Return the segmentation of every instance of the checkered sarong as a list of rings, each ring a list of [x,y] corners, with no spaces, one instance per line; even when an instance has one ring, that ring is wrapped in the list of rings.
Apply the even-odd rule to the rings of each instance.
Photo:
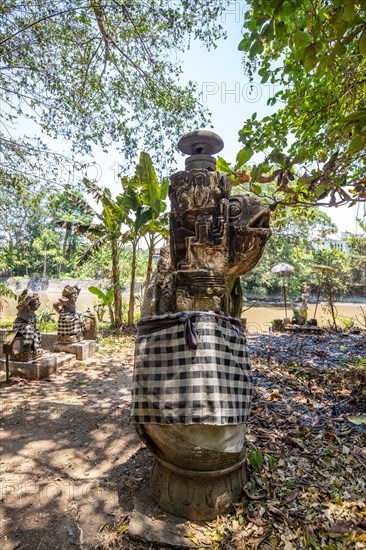
[[[37,350],[41,348],[41,334],[39,330],[36,326],[36,320],[27,320],[17,316],[13,324],[13,330],[17,330],[23,337],[23,345],[28,347],[32,350]]]
[[[184,317],[180,313],[167,316],[152,317],[142,321],[149,324],[173,320],[172,326],[136,336],[135,361],[133,385],[132,422],[136,424],[152,423],[159,424],[203,424],[218,425],[237,424],[245,422],[249,415],[251,401],[252,383],[251,368],[246,345],[246,340],[240,321],[209,312],[186,312],[198,334],[196,350],[188,346],[186,337],[188,332]]]
[[[81,333],[85,330],[85,323],[83,314],[76,311],[72,312],[65,310],[61,310],[58,321],[57,335],[68,336],[77,335]]]

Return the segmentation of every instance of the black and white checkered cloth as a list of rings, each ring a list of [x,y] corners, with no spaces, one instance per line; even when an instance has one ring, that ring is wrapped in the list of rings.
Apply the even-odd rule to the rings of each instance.
[[[40,331],[36,326],[36,317],[32,320],[27,320],[17,316],[13,324],[13,329],[18,331],[23,337],[23,345],[28,347],[32,350],[37,350],[41,348],[41,335]]]
[[[217,425],[238,424],[246,421],[250,411],[252,387],[252,377],[245,336],[240,321],[210,312],[186,312],[188,313],[151,317],[140,322],[135,351],[135,361],[133,385],[132,422],[136,424],[152,423],[163,424],[204,424]],[[190,328],[197,331],[197,341],[189,345]],[[151,327],[155,323],[159,329],[152,331]],[[171,326],[159,328],[162,322]],[[192,323],[192,328],[186,325]],[[149,327],[144,330],[144,324]]]
[[[57,334],[59,335],[66,336],[78,335],[86,328],[84,318],[82,314],[75,310],[76,311],[71,312],[67,310],[63,309],[59,314]]]

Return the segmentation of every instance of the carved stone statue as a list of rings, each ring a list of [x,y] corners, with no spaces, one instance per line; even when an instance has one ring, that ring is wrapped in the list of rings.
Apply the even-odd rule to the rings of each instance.
[[[17,361],[27,362],[39,358],[42,354],[43,350],[41,348],[41,335],[37,325],[36,311],[40,306],[40,302],[38,294],[28,289],[24,289],[18,297],[18,302],[17,309],[18,313],[13,325],[13,330],[17,330],[21,337],[17,344],[20,347],[17,354],[13,356],[11,354],[11,358]]]
[[[199,130],[183,137],[178,144],[181,151],[192,154],[186,161],[186,170],[172,175],[169,195],[171,203],[170,226],[170,244],[162,250],[156,271],[145,296],[136,342],[132,415],[132,420],[140,436],[155,456],[151,485],[153,498],[165,511],[191,519],[211,519],[222,513],[239,497],[245,478],[245,428],[250,409],[252,385],[250,364],[241,322],[242,298],[239,276],[252,269],[256,264],[270,235],[269,210],[258,198],[247,195],[230,196],[230,182],[227,176],[216,171],[216,159],[211,155],[220,151],[223,145],[221,138],[211,132]]]
[[[58,302],[53,305],[54,308],[59,315],[57,335],[60,342],[67,343],[77,342],[83,340],[83,332],[85,329],[84,315],[76,309],[76,303],[81,289],[76,285],[66,285],[62,291],[62,295]]]

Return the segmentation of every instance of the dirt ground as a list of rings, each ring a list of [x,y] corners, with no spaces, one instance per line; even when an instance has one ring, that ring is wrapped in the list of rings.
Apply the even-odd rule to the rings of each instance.
[[[148,489],[152,457],[140,442],[130,422],[130,411],[134,337],[117,338],[109,337],[94,358],[62,369],[48,380],[29,382],[14,378],[8,385],[0,378],[0,550],[120,549],[125,550],[148,550],[157,546],[129,540],[128,527],[134,496]],[[298,550],[309,548],[320,550],[366,549],[366,333],[357,339],[357,363],[344,355],[341,365],[326,369],[309,363],[303,347],[304,337],[297,342],[299,357],[294,356],[294,338],[287,339],[292,348],[280,360],[272,361],[269,354],[255,359],[255,343],[250,338],[255,386],[251,418],[248,424],[248,483],[243,489],[243,501],[234,505],[231,513],[189,535],[193,546],[223,550],[270,549]],[[334,356],[334,341],[331,345],[322,337],[315,349],[330,350]],[[287,343],[281,340],[281,350],[287,350]],[[339,345],[345,350],[343,339]]]
[[[1,401],[0,410],[1,427],[0,492],[0,548],[37,550],[112,547],[122,536],[123,527],[133,506],[133,493],[147,479],[152,460],[150,454],[142,446],[129,420],[134,341],[129,338],[110,343],[90,359],[64,368],[47,380],[29,382],[15,378],[8,384],[0,382]],[[122,548],[144,548],[143,543],[130,543],[126,539]]]

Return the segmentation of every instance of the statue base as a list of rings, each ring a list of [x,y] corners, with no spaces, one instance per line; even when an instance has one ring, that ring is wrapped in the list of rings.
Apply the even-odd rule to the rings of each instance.
[[[74,356],[69,354],[58,355],[53,353],[44,353],[40,358],[26,362],[22,361],[16,361],[12,359],[9,362],[9,370],[10,376],[20,377],[29,380],[38,380],[47,378],[52,374],[56,373],[58,367],[66,365],[70,363],[74,360]],[[5,372],[6,366],[6,359],[2,358],[0,361],[0,370]]]
[[[54,348],[54,352],[63,352],[67,353],[74,354],[77,360],[84,361],[88,359],[94,355],[96,351],[96,340],[83,340],[81,341],[72,343],[72,342],[57,341]]]
[[[202,471],[188,470],[180,468],[155,457],[151,479],[151,496],[159,507],[170,514],[192,520],[210,520],[215,519],[217,515],[225,514],[230,510],[232,503],[238,501],[242,494],[242,489],[246,482],[245,457],[232,466],[220,470]]]

